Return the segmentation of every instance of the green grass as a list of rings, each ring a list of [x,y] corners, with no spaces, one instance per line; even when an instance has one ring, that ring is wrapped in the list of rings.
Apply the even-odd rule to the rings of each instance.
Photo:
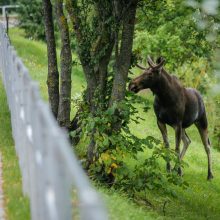
[[[47,77],[47,50],[45,45],[43,42],[35,41],[24,38],[24,32],[21,30],[16,28],[14,29],[10,29],[10,35],[11,41],[16,50],[24,63],[29,70],[33,80],[36,80],[39,84],[42,97],[46,100],[48,99],[47,87],[46,83]],[[73,68],[72,75],[72,79],[73,83],[72,88],[72,95],[73,95],[82,90],[83,86],[85,83],[84,77],[81,70],[80,66],[74,66]],[[59,50],[57,53],[59,60]],[[75,56],[72,57],[75,58]]]
[[[213,169],[215,177],[212,182],[206,181],[207,173],[207,159],[205,151],[200,139],[199,135],[195,126],[193,126],[186,130],[192,141],[186,154],[184,160],[189,166],[184,169],[184,178],[190,185],[188,189],[184,190],[179,188],[174,187],[176,191],[177,197],[176,199],[170,199],[166,209],[166,219],[220,219],[220,206],[217,204],[220,204],[220,177],[219,173],[220,167],[220,153],[214,149],[212,149],[213,161]],[[140,114],[145,118],[145,122],[138,125],[133,124],[132,128],[135,133],[140,136],[146,136],[146,134],[151,135],[157,137],[162,137],[157,127],[155,117],[152,110],[145,114]],[[166,196],[161,195],[154,192],[149,192],[148,198],[155,204],[158,214],[162,215],[162,209],[164,201],[166,201]],[[174,146],[174,132],[172,128],[168,128],[168,132],[170,141],[172,146]],[[138,161],[142,161],[146,157],[146,152],[139,155]],[[152,94],[148,94],[149,99],[152,99]]]
[[[215,177],[213,181],[210,182],[206,181],[207,171],[207,160],[206,155],[196,128],[192,126],[187,131],[192,141],[184,159],[188,164],[189,166],[184,169],[184,178],[189,184],[189,188],[185,190],[180,188],[174,187],[176,194],[176,198],[170,198],[157,192],[151,191],[148,194],[149,200],[153,203],[154,209],[141,205],[136,204],[124,194],[120,192],[103,188],[104,187],[98,188],[104,197],[108,207],[111,219],[185,219],[209,219],[214,220],[220,219],[220,177],[219,173],[220,167],[220,153],[213,149],[213,168]],[[28,67],[33,78],[39,82],[42,95],[47,100],[46,73],[47,75],[46,58],[46,47],[44,43],[24,39],[22,31],[16,29],[10,31],[12,43],[13,43],[18,51],[19,56],[21,56],[26,66]],[[157,127],[155,117],[152,109],[147,113],[143,113],[141,106],[137,106],[140,112],[140,115],[146,120],[139,124],[131,123],[131,129],[137,136],[144,137],[151,135],[160,138],[161,135]],[[73,73],[72,77],[73,81],[73,87],[72,96],[81,91],[84,80],[80,67],[78,66],[73,68]],[[168,130],[171,146],[174,146],[174,134],[173,130],[169,128]],[[142,161],[147,157],[148,151],[148,150],[138,155],[138,161]],[[152,102],[153,98],[151,92],[146,91],[142,94]],[[208,111],[209,121],[214,121],[211,107],[208,105]],[[165,210],[165,215],[164,217],[163,206],[165,201],[168,201]],[[132,166],[134,165],[134,161],[128,159]]]
[[[34,80],[38,81],[40,86],[41,92],[42,97],[46,100],[48,99],[47,92],[46,80],[47,76],[46,57],[46,48],[44,43],[35,41],[31,41],[24,38],[22,30],[17,29],[11,29],[10,31],[12,44],[14,45],[19,55],[22,59],[25,64],[30,71],[30,74]],[[117,193],[105,188],[101,188],[100,190],[107,204],[110,216],[110,219],[116,220],[119,219],[147,219],[151,220],[153,215],[150,211],[146,212],[146,210],[142,207],[137,206],[135,203],[128,199],[125,195]],[[72,96],[81,91],[85,82],[80,67],[73,68],[73,73],[72,77],[73,81],[73,87]],[[9,133],[7,138],[11,138],[11,133]],[[26,217],[22,219],[28,219],[26,215]],[[15,154],[10,156],[15,157]]]
[[[0,78],[0,112],[1,110],[0,117],[0,150],[2,154],[3,170],[3,188],[5,201],[5,208],[7,219],[12,220],[21,220],[30,219],[29,204],[28,199],[23,197],[22,193],[21,176],[19,168],[18,161],[16,154],[12,137],[11,127],[10,122],[10,116],[5,93],[3,85]]]
[[[135,204],[132,200],[128,198],[126,194],[124,194],[121,192],[115,191],[111,189],[106,189],[101,187],[100,186],[99,191],[102,195],[106,203],[108,208],[108,212],[111,220],[151,220],[156,219],[159,217],[157,213],[154,212],[148,208],[148,210],[146,207]]]
[[[44,100],[48,100],[48,95],[46,82],[47,80],[47,50],[45,44],[45,43],[37,41],[30,40],[25,38],[24,36],[24,32],[20,29],[14,28],[15,29],[10,29],[10,34],[12,43],[24,63],[30,72],[32,79],[38,82],[41,93],[41,95]],[[78,93],[83,90],[85,83],[84,75],[82,73],[81,66],[73,66],[72,71],[72,95],[73,99],[74,97]],[[57,55],[59,61],[59,55],[60,51],[58,50]],[[73,116],[74,112],[73,110],[70,115]],[[77,56],[73,55],[73,59],[77,58],[75,57]]]

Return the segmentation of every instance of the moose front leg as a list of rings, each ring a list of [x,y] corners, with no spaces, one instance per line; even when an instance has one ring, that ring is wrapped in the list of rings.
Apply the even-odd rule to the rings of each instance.
[[[182,172],[179,162],[180,164],[180,145],[182,134],[182,124],[180,123],[176,126],[175,127],[175,145],[176,143],[175,150],[178,158],[178,165],[176,166],[178,173],[181,177],[182,173]]]
[[[157,119],[157,124],[159,129],[160,129],[162,136],[164,144],[166,148],[169,148],[169,144],[167,132],[166,124],[162,123],[158,120]],[[168,160],[166,167],[168,172],[172,171],[171,170],[171,166],[169,161]]]

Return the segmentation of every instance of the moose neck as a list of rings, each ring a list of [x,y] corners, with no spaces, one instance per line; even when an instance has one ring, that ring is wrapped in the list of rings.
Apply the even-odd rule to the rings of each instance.
[[[151,90],[158,99],[159,97],[160,102],[165,104],[168,105],[173,102],[175,101],[174,92],[175,88],[173,86],[173,79],[171,75],[167,73],[164,69],[162,69],[160,74],[161,74],[160,78],[158,79],[157,83],[156,83],[150,88]]]

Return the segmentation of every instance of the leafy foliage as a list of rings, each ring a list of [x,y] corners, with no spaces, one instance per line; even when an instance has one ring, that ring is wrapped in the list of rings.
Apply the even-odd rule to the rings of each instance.
[[[212,82],[210,87],[214,88],[211,93],[212,97],[212,101],[210,103],[212,106],[212,111],[216,113],[211,116],[216,119],[212,123],[213,128],[213,146],[220,150],[220,126],[219,122],[220,114],[219,108],[220,110],[220,88],[219,86],[220,82],[219,78],[220,70],[219,59],[220,61],[219,52],[219,44],[220,40],[219,36],[220,30],[220,9],[218,0],[213,0],[211,4],[209,0],[205,0],[202,2],[199,0],[191,0],[187,2],[192,8],[196,9],[201,13],[197,13],[196,15],[198,23],[198,28],[206,32],[206,40],[212,44],[212,63],[210,67],[214,74],[210,77],[212,78]],[[214,91],[214,97],[213,93]],[[213,52],[214,49],[214,54]]]
[[[25,33],[28,38],[35,39],[45,40],[45,36],[43,20],[42,18],[43,14],[42,5],[42,1],[40,0],[36,0],[31,2],[27,0],[20,0],[19,3],[19,7],[20,5],[18,12],[20,16],[19,17],[20,21],[20,25],[25,31]]]
[[[199,33],[194,30],[189,29],[190,24],[181,24],[177,25],[173,22],[169,22],[165,25],[159,26],[155,33],[152,33],[148,31],[138,30],[136,31],[136,35],[134,48],[134,52],[140,56],[144,58],[150,54],[156,57],[161,54],[168,60],[170,70],[175,70],[176,68],[184,63],[188,62],[188,63],[194,60],[198,57],[207,56],[208,53],[210,53],[210,45],[203,39],[195,39],[200,38]],[[179,25],[184,25],[182,26],[189,28],[187,29],[178,27]],[[176,30],[173,30],[172,26],[176,26]],[[199,46],[199,50],[194,48]],[[193,21],[193,27],[195,24]],[[175,32],[175,34],[172,33]]]
[[[170,185],[176,185],[180,186],[184,188],[188,186],[188,183],[186,182],[174,172],[169,173],[165,171],[164,166],[162,168],[161,163],[163,161],[171,161],[177,165],[178,163],[177,159],[175,152],[165,148],[160,145],[158,146],[154,146],[151,156],[141,163],[137,165],[131,170],[122,168],[117,171],[116,176],[116,185],[128,192],[133,196],[138,192],[144,192],[148,190],[157,190],[157,192],[161,192],[175,197],[175,192],[171,189]],[[183,166],[183,163],[180,165]]]
[[[145,60],[148,54],[156,58],[161,55],[168,61],[166,66],[168,70],[173,72],[184,78],[183,70],[191,71],[192,80],[200,72],[206,72],[209,76],[210,66],[210,59],[213,55],[213,52],[217,44],[217,40],[210,42],[207,37],[209,30],[207,29],[199,29],[198,26],[199,19],[202,14],[201,9],[188,7],[185,2],[180,0],[176,1],[172,0],[168,1],[143,1],[142,7],[139,10],[138,17],[139,21],[137,25],[134,46],[134,52],[141,60]],[[189,83],[189,74],[187,74],[188,79],[186,79],[185,83]],[[206,81],[202,86],[201,90],[204,91]],[[182,70],[177,70],[178,68]]]
[[[195,88],[204,94],[207,93],[213,84],[214,82],[214,77],[213,77],[211,65],[209,61],[206,60],[208,59],[203,58],[199,58],[198,60],[191,63],[186,63],[176,69],[175,73],[179,76],[180,79],[186,87],[190,87]]]
[[[182,189],[178,187],[172,187],[176,194],[176,198],[169,198],[166,194],[162,195],[155,190],[146,190],[146,197],[145,192],[136,194],[134,199],[127,198],[127,193],[121,192],[120,187],[116,191],[113,186],[110,189],[100,184],[96,187],[101,193],[109,212],[109,219],[116,219],[174,219],[219,219],[220,213],[220,196],[219,198],[220,182],[218,176],[218,170],[220,170],[220,153],[213,149],[212,152],[215,161],[213,165],[216,171],[216,178],[210,183],[206,181],[206,174],[207,162],[201,140],[195,127],[192,127],[189,134],[191,138],[192,142],[185,158],[190,165],[184,169],[184,174],[183,179],[187,181],[190,185],[187,190]],[[11,39],[18,52],[30,70],[33,77],[39,81],[42,94],[46,100],[47,95],[47,91],[45,82],[47,69],[45,55],[46,45],[41,42],[31,41],[23,37],[23,32],[16,28],[11,30]],[[27,203],[19,205],[22,201],[14,194],[19,190],[12,190],[11,183],[4,182],[12,196],[10,201],[5,191],[5,200],[14,203],[14,207],[10,206],[8,211],[14,215],[10,219],[28,219],[27,216],[19,218],[14,217],[15,211],[18,213],[23,212],[28,209]],[[142,121],[138,127],[135,133],[139,135],[146,132],[144,128],[148,129],[146,135],[151,135],[156,137],[160,137],[159,131],[156,127],[155,121],[151,108],[144,117],[149,121]],[[81,77],[82,73],[79,66],[73,72],[73,80],[75,83],[73,87],[72,96],[80,92],[81,84],[85,82]],[[147,158],[152,151],[146,147],[144,152],[138,154],[138,162],[142,163],[142,158]],[[7,171],[11,179],[14,179],[14,169],[9,169],[9,163],[7,159],[2,161],[6,164],[4,175]],[[83,140],[77,147],[77,152],[83,148],[86,144]],[[1,131],[0,136],[7,130],[5,124],[1,123],[3,133]],[[12,157],[10,153],[7,153],[13,164],[17,156]],[[174,140],[174,132],[169,132],[170,141]],[[124,159],[130,167],[133,161],[129,161],[129,157]],[[3,122],[10,123],[10,118],[6,119],[3,113]],[[142,106],[137,104],[137,110],[141,111]],[[1,140],[7,141],[7,136],[2,136]],[[162,164],[161,171],[165,174],[165,169]],[[168,200],[163,213],[164,202]],[[138,195],[145,197],[151,204]],[[9,150],[9,147],[3,147],[4,150]],[[144,116],[140,112],[139,116]],[[214,148],[214,143],[212,140],[212,145]],[[5,101],[5,97],[1,100]],[[209,100],[212,101],[209,95]],[[1,146],[8,146],[4,144]]]
[[[132,133],[129,126],[130,122],[140,123],[142,119],[133,105],[136,103],[145,103],[145,108],[146,112],[149,108],[149,102],[141,97],[135,96],[131,93],[127,93],[126,100],[112,106],[105,111],[102,111],[97,109],[95,117],[88,110],[88,106],[81,102],[77,102],[81,109],[80,113],[82,130],[81,139],[84,141],[92,135],[94,135],[95,147],[95,155],[93,159],[93,163],[89,166],[89,174],[94,179],[106,183],[111,186],[113,185],[117,188],[124,190],[132,196],[137,192],[148,190],[156,189],[173,195],[173,190],[170,190],[169,184],[172,184],[182,186],[186,186],[186,183],[178,176],[176,172],[172,173],[165,172],[164,166],[161,168],[161,161],[171,161],[176,164],[178,163],[175,152],[164,148],[161,144],[159,140],[151,136],[144,138],[139,138]],[[138,160],[138,153],[145,151],[147,148],[152,154],[147,159],[138,165],[132,168],[126,161],[125,158],[130,158],[137,162]],[[111,129],[121,120],[121,126],[120,130],[116,129]],[[70,135],[75,136],[77,132],[74,132]]]
[[[17,0],[0,0],[0,5],[9,5],[14,4],[18,2]]]

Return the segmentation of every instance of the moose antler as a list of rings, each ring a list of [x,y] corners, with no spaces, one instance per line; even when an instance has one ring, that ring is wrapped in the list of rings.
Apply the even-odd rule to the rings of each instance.
[[[135,64],[137,67],[143,70],[147,69],[145,68],[147,67],[144,67],[139,64]]]
[[[150,56],[148,56],[148,60],[147,61],[150,67],[154,69],[158,69],[162,67],[164,65],[165,59],[162,57],[160,57],[159,61],[160,59],[160,63],[156,65],[152,60]]]
[[[147,61],[149,65],[151,68],[155,68],[155,65],[150,56],[148,56],[147,59]]]
[[[158,69],[163,66],[163,65],[165,61],[166,60],[162,57],[160,57],[160,63],[159,64],[155,64],[150,56],[148,56],[147,59],[147,61],[150,67],[154,69]],[[147,69],[147,67],[145,67],[139,64],[135,64],[137,67],[143,70]]]

